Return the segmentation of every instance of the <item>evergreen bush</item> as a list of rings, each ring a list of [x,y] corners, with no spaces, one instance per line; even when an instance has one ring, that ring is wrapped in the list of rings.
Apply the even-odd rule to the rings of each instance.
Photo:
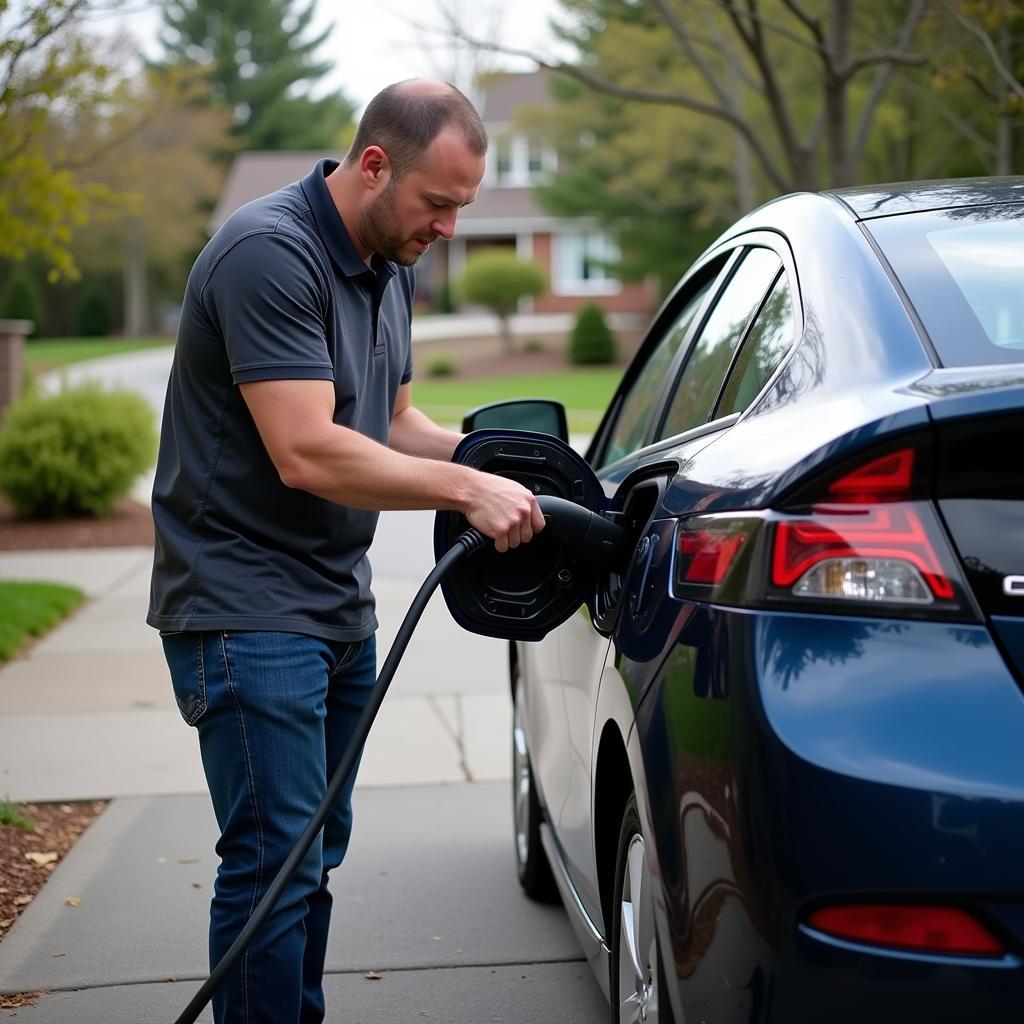
[[[45,306],[41,289],[36,279],[24,267],[18,267],[13,272],[7,283],[0,306],[2,319],[31,320],[35,326],[30,336],[35,337],[43,332],[45,317]]]
[[[86,294],[78,309],[76,324],[76,334],[81,337],[105,337],[110,334],[112,317],[109,302],[102,293],[94,290]]]
[[[98,517],[110,511],[115,501],[127,492],[138,475],[153,463],[157,437],[154,412],[141,396],[124,390],[105,390],[93,381],[50,395],[29,394],[10,405],[0,437],[0,486],[20,516],[50,519],[86,514]]]
[[[616,344],[614,336],[607,324],[602,308],[595,303],[587,303],[580,307],[571,334],[569,349],[569,359],[572,364],[605,364],[614,363],[616,356]]]

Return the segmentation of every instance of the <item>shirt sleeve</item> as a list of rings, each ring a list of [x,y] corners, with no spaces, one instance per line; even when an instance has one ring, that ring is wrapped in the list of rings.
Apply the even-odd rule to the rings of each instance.
[[[212,269],[201,298],[209,316],[220,327],[234,384],[277,379],[335,379],[326,341],[327,284],[315,258],[296,240],[282,234],[266,232],[246,236],[234,244]]]

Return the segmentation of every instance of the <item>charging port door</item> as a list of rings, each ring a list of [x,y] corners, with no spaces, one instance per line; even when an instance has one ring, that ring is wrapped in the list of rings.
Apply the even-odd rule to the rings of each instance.
[[[592,594],[598,582],[598,570],[546,530],[515,550],[498,554],[490,544],[454,567],[441,582],[442,593],[455,622],[471,632],[508,640],[539,640],[571,616]],[[452,461],[515,480],[537,495],[547,495],[569,500],[594,512],[607,513],[613,511],[593,470],[579,454],[553,435],[517,430],[484,430],[470,432],[456,450]],[[435,557],[439,559],[469,525],[461,513],[440,510],[435,519],[434,543]]]

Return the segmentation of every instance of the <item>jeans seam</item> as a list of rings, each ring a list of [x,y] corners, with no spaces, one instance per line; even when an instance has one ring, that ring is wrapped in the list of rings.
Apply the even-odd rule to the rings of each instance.
[[[262,880],[264,853],[264,838],[257,802],[250,755],[246,734],[244,715],[233,685],[231,670],[226,644],[227,633],[222,632],[219,638],[228,691],[234,704],[239,725],[242,752],[245,765],[249,795],[255,824],[257,841],[257,854],[256,873],[248,916],[251,917],[257,904]],[[244,1021],[250,1020],[249,1007],[249,949],[243,955],[241,963],[243,1008]]]

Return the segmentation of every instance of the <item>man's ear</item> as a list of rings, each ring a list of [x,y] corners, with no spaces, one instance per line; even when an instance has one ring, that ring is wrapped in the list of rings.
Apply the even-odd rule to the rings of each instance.
[[[365,186],[371,190],[376,190],[386,185],[391,172],[389,159],[385,151],[378,146],[372,144],[362,152],[359,163],[360,175]]]

